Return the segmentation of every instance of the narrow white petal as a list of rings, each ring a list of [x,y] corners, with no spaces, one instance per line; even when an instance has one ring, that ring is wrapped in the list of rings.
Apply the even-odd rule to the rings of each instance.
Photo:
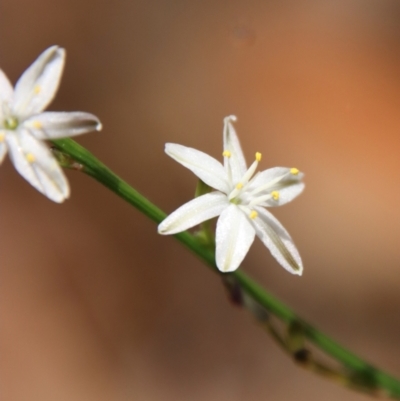
[[[260,207],[254,207],[259,216],[251,220],[258,236],[271,253],[284,268],[292,274],[301,275],[303,270],[302,260],[297,249],[288,233],[285,229],[273,215],[266,210]]]
[[[225,168],[230,176],[233,183],[234,184],[238,183],[247,170],[247,166],[241,147],[238,137],[234,128],[232,122],[236,121],[237,117],[232,115],[224,118],[223,141],[223,150],[230,153],[230,157],[224,157],[224,162]]]
[[[271,199],[265,202],[259,203],[260,205],[269,207],[274,206],[281,206],[291,201],[299,195],[303,190],[305,185],[301,181],[304,176],[304,174],[300,172],[295,175],[290,173],[291,169],[284,167],[277,167],[265,170],[257,174],[251,181],[246,189],[246,193],[254,199],[265,194],[269,194],[274,191],[279,191],[279,198],[275,200]]]
[[[0,70],[0,102],[5,102],[5,101],[9,102],[12,100],[13,92],[13,88],[10,82],[7,77],[1,69]]]
[[[236,270],[242,262],[254,240],[255,235],[255,231],[247,216],[240,210],[238,206],[232,204],[222,212],[217,222],[216,235],[216,263],[219,270],[223,272],[230,272]]]
[[[301,183],[295,183],[287,187],[280,188],[276,188],[272,191],[266,192],[268,193],[264,195],[259,193],[257,196],[250,196],[246,194],[242,197],[244,202],[248,204],[250,208],[255,205],[259,206],[270,207],[274,207],[281,206],[291,201],[304,191],[305,184],[300,182]],[[275,194],[275,197],[271,196],[275,193],[273,192],[278,192],[278,195]]]
[[[225,170],[220,162],[205,153],[192,148],[183,146],[178,144],[168,143],[165,146],[165,152],[176,161],[192,171],[195,175],[212,188],[216,189],[227,194],[230,190],[229,184]]]
[[[290,173],[291,168],[283,167],[275,167],[263,171],[256,174],[249,184],[249,188],[253,189],[262,186],[268,186],[268,188],[274,187],[276,185],[280,185],[280,183],[286,183],[299,182],[304,176],[304,174],[300,172],[294,175]]]
[[[68,183],[59,165],[45,144],[35,138],[25,130],[21,130],[15,131],[7,131],[6,141],[9,149],[11,159],[18,172],[34,187],[50,199],[56,202],[61,202],[69,196],[69,188]]]
[[[23,74],[18,81],[15,88],[13,107],[13,113],[21,119],[40,112],[45,109],[52,100],[58,88],[65,61],[65,50],[56,46],[52,46],[43,52]]]
[[[2,120],[4,119],[4,115],[8,112],[13,98],[13,88],[10,82],[7,77],[1,69],[0,70],[0,125],[4,125],[3,124]]]
[[[161,234],[175,234],[181,232],[219,215],[229,204],[227,198],[224,194],[217,192],[212,192],[196,198],[186,203],[176,210],[160,223],[158,227],[158,232]]]
[[[102,127],[98,118],[92,114],[84,112],[43,112],[24,121],[23,126],[29,130],[39,139],[60,138],[74,136],[95,130],[99,131]]]
[[[280,206],[285,204],[291,201],[303,192],[305,185],[306,184],[299,182],[301,183],[295,183],[287,187],[282,188],[278,189],[279,195],[279,197],[276,201],[272,198],[265,202],[258,204],[261,206],[271,207]]]

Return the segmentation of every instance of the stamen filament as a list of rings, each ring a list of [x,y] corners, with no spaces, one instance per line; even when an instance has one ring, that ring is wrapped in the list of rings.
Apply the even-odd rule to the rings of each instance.
[[[253,175],[258,165],[257,155],[256,154],[256,159],[249,168],[243,176],[241,180],[235,187],[229,195],[229,200],[230,200],[236,197],[240,192],[243,188],[249,181]],[[259,154],[259,159],[261,159],[261,154]]]
[[[272,193],[267,194],[253,199],[248,203],[248,206],[253,206],[258,205],[265,201],[270,200],[272,197]]]
[[[261,186],[258,186],[251,191],[250,194],[253,195],[264,191],[274,186],[289,175],[291,172],[289,171],[284,174],[276,178]]]

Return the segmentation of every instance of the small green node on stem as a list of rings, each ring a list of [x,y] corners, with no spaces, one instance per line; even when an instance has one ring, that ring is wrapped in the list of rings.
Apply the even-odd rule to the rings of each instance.
[[[305,337],[304,328],[300,321],[295,320],[290,322],[287,328],[286,341],[287,346],[289,351],[294,355],[299,354],[299,360],[305,359],[301,357],[307,355],[307,352],[301,352],[304,351]],[[296,355],[295,358],[296,360]]]
[[[79,163],[73,159],[70,155],[66,153],[61,151],[54,146],[51,146],[50,148],[53,154],[57,161],[62,167],[78,171],[83,171],[85,167],[84,166],[84,165]]]

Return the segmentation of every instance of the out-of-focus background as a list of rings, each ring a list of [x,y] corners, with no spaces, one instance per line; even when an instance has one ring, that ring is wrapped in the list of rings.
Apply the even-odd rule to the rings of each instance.
[[[238,116],[237,129],[249,162],[257,150],[263,152],[262,169],[274,166],[296,166],[306,173],[306,192],[293,203],[274,211],[292,235],[304,259],[305,271],[301,278],[288,275],[256,240],[242,268],[309,320],[366,359],[400,376],[400,156],[400,2],[396,0],[216,1],[104,0],[3,0],[0,11],[0,65],[13,82],[45,48],[55,43],[67,49],[67,64],[59,93],[50,110],[84,110],[98,114],[104,125],[104,131],[83,136],[77,140],[168,213],[193,197],[196,177],[163,154],[164,142],[178,142],[220,157],[222,149],[222,119],[230,113]],[[245,312],[230,306],[219,278],[176,241],[157,235],[155,225],[102,186],[77,172],[67,172],[73,196],[61,206],[47,200],[20,177],[7,159],[0,168],[0,301],[0,398],[5,401],[247,400],[361,400],[366,398],[297,368]]]

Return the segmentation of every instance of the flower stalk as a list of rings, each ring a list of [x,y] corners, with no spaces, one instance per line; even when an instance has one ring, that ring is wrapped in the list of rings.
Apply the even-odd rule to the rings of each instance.
[[[243,306],[251,312],[259,323],[265,328],[280,345],[298,364],[312,371],[320,374],[352,389],[361,391],[373,396],[384,396],[400,400],[400,380],[395,378],[365,361],[333,340],[299,316],[290,308],[277,298],[268,292],[246,274],[240,270],[227,274],[221,274],[216,267],[214,250],[204,244],[193,235],[185,231],[174,236],[192,251],[214,271],[227,280],[231,298],[235,304]],[[52,142],[59,155],[62,154],[82,166],[80,170],[98,181],[158,224],[165,219],[166,214],[137,191],[115,174],[87,150],[70,138],[53,140]],[[340,368],[331,368],[316,360],[309,344],[331,357],[338,364]],[[273,315],[286,329],[286,334],[281,334],[272,323],[269,315]]]

